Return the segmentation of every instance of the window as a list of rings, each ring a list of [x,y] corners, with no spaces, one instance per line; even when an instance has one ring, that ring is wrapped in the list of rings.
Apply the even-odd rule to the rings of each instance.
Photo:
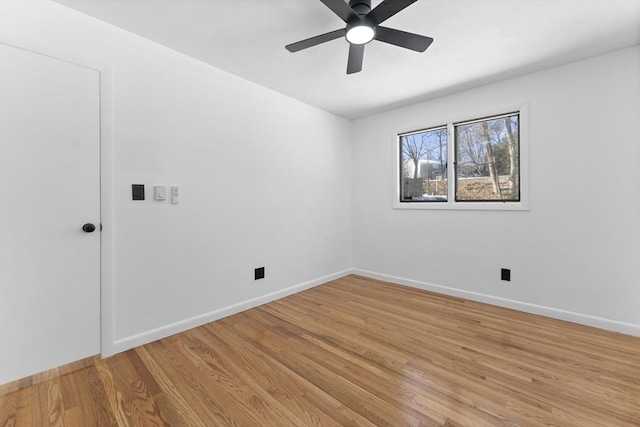
[[[425,201],[446,202],[448,197],[447,160],[447,126],[437,127],[400,136],[401,162],[401,201]]]
[[[522,158],[526,141],[522,126],[526,124],[526,106],[515,111],[503,114],[483,116],[465,121],[453,121],[446,124],[399,134],[396,149],[399,154],[397,162],[399,181],[393,205],[398,208],[425,209],[465,209],[526,210],[526,164]]]
[[[507,115],[478,120],[454,125],[455,132],[456,166],[455,201],[496,201],[511,202],[520,200],[519,175],[519,113],[513,113]]]

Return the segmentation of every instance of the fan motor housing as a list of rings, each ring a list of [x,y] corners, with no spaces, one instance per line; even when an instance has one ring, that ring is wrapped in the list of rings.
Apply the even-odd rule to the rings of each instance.
[[[371,11],[371,0],[350,0],[349,5],[354,12],[359,16],[363,16],[367,14]]]

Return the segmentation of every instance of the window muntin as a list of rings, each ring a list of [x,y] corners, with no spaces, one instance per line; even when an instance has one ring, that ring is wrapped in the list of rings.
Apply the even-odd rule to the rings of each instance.
[[[455,201],[472,202],[520,202],[519,121],[519,113],[512,113],[454,125],[456,159],[455,176]]]
[[[447,126],[442,126],[399,135],[400,161],[400,202],[446,202],[448,198],[448,177]]]

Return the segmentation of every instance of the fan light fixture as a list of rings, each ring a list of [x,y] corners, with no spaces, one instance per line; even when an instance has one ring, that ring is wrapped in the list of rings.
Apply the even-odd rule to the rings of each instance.
[[[353,44],[360,45],[368,43],[373,40],[375,36],[375,32],[373,28],[369,26],[365,25],[360,25],[350,28],[346,33],[346,38],[349,43]]]

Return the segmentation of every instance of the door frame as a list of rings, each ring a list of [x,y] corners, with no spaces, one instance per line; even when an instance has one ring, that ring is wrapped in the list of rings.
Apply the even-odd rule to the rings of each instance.
[[[113,183],[114,179],[113,168],[112,113],[112,67],[108,64],[84,56],[80,53],[62,50],[25,37],[2,33],[0,37],[0,44],[46,56],[99,72],[100,150],[100,222],[101,226],[100,241],[100,338],[100,357],[105,358],[114,355],[114,244]]]

